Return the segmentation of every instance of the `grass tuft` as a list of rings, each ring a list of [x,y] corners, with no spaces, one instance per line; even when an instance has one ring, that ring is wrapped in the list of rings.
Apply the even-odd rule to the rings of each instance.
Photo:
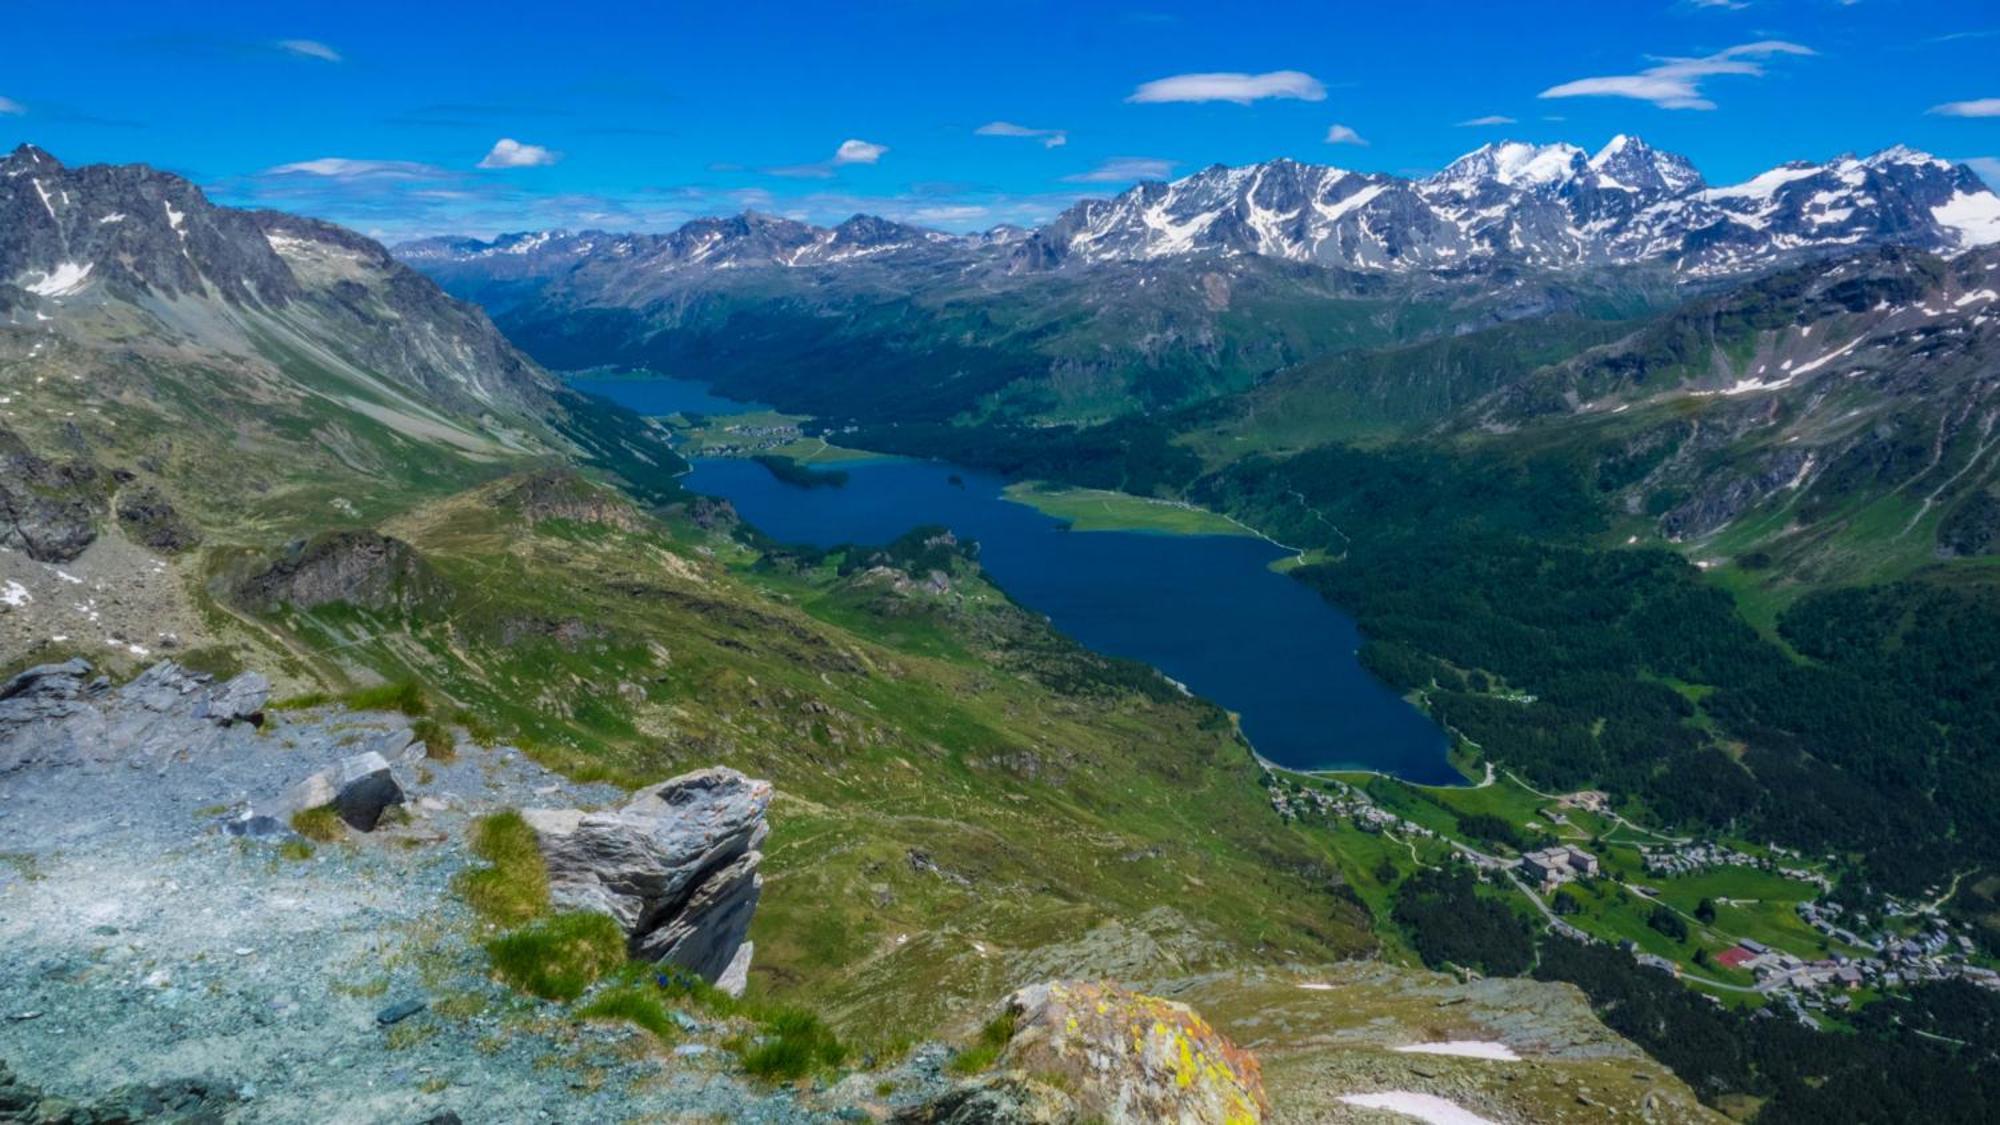
[[[563,913],[489,941],[485,946],[497,977],[514,988],[550,1000],[573,1001],[601,977],[619,968],[627,959],[624,933],[610,916],[590,912]]]
[[[485,920],[504,926],[518,925],[548,912],[549,894],[547,870],[534,833],[518,811],[509,809],[484,816],[474,822],[469,846],[474,855],[488,862],[488,866],[464,871],[456,878],[459,895]]]
[[[1017,1014],[1008,1009],[982,1027],[975,1042],[952,1058],[950,1069],[955,1073],[963,1075],[975,1074],[991,1068],[1011,1041],[1017,1029]]]
[[[411,725],[411,730],[417,741],[421,742],[425,748],[425,756],[430,759],[445,762],[453,761],[456,757],[456,742],[449,727],[435,719],[426,717],[415,720]]]
[[[745,1071],[755,1077],[774,1082],[795,1082],[821,1071],[837,1068],[847,1060],[848,1049],[829,1026],[814,1013],[798,1008],[780,1008],[759,1020],[759,1033],[753,1037],[740,1037],[731,1044],[739,1055]]]
[[[421,686],[415,680],[401,680],[353,691],[342,697],[342,702],[356,710],[381,710],[398,711],[410,717],[424,716],[429,708]]]
[[[325,843],[333,842],[344,837],[346,827],[335,808],[331,804],[298,811],[289,819],[292,830],[305,839]]]
[[[679,1029],[658,990],[641,985],[622,985],[602,992],[576,1013],[580,1018],[629,1022],[664,1040],[671,1041],[679,1038]]]

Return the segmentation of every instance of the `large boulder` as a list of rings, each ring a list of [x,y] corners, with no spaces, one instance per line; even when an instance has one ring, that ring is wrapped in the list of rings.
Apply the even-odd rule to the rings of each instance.
[[[1269,1110],[1258,1062],[1249,1052],[1237,1048],[1189,1007],[1108,984],[1054,982],[1028,986],[1009,997],[1004,1008],[1014,1019],[1014,1033],[999,1062],[1006,1072],[1026,1075],[1067,1092],[1082,1118],[1118,1123],[1179,1123],[1183,1125],[1256,1125]]]
[[[749,952],[745,938],[762,889],[760,845],[769,833],[765,814],[773,794],[770,783],[721,767],[695,771],[637,791],[626,804],[613,810],[529,809],[521,814],[535,833],[548,869],[552,902],[562,909],[597,911],[611,916],[624,929],[633,956],[674,964],[740,992],[748,968]]]
[[[374,831],[387,808],[404,803],[405,795],[393,774],[390,764],[379,752],[367,751],[344,759],[331,768],[314,773],[291,787],[274,807],[258,810],[258,814],[283,821],[298,812],[331,805],[345,823],[359,831]]]

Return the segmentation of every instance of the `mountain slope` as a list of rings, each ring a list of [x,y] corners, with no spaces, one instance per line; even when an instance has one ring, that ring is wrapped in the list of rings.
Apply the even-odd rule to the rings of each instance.
[[[24,145],[0,163],[0,424],[10,445],[67,473],[37,470],[0,486],[15,529],[24,511],[44,522],[65,505],[73,523],[134,481],[204,515],[211,529],[235,523],[301,526],[383,510],[403,494],[459,488],[523,460],[582,453],[601,459],[621,453],[641,476],[670,475],[678,463],[662,445],[646,453],[643,426],[569,392],[510,345],[476,307],[454,300],[370,240],[316,220],[213,206],[190,182],[143,166],[65,167],[44,151]],[[80,548],[88,534],[48,537],[55,558]]]

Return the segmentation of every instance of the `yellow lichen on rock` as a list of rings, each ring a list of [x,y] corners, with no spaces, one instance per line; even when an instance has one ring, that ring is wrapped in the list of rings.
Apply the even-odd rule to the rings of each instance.
[[[1172,1122],[1184,1125],[1258,1125],[1269,1108],[1256,1058],[1219,1035],[1207,1021],[1185,1005],[1104,984],[1059,981],[1021,989],[1006,1002],[1016,1018],[1016,1030],[1003,1058],[1006,1068],[1055,1078],[1086,1112],[1112,1122]]]

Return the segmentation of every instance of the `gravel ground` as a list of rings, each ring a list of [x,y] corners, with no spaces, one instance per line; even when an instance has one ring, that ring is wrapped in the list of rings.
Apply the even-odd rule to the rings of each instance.
[[[224,728],[193,715],[204,687],[88,693],[61,722],[10,727],[0,701],[0,1052],[20,1080],[80,1100],[124,1084],[202,1077],[239,1093],[229,1120],[283,1122],[418,1122],[449,1109],[468,1122],[699,1119],[781,1122],[827,1119],[841,1103],[873,1094],[852,1081],[823,1096],[755,1088],[729,1073],[726,1054],[694,1037],[675,1056],[638,1031],[568,1020],[559,1008],[518,996],[487,980],[473,920],[448,887],[469,861],[463,841],[471,817],[501,806],[605,804],[623,795],[609,786],[575,786],[510,750],[465,746],[451,764],[396,753],[409,738],[402,716],[327,710],[272,714],[261,730],[244,722]],[[244,808],[272,803],[292,784],[354,752],[386,748],[409,798],[410,822],[320,847],[306,860],[283,858],[276,839],[246,840],[221,831]],[[405,999],[426,1002],[426,1011],[386,1028],[376,1014]],[[917,1060],[905,1088],[936,1082],[936,1060]]]

